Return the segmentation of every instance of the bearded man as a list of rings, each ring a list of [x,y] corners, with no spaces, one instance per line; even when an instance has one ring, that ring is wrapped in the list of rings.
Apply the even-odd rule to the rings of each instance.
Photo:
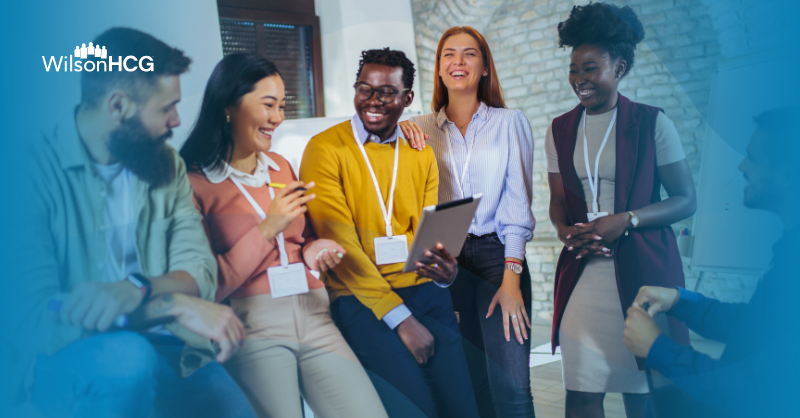
[[[228,417],[256,416],[243,393],[219,363],[229,358],[239,347],[244,336],[244,327],[228,306],[213,303],[218,269],[192,198],[192,192],[181,157],[166,141],[180,122],[176,107],[181,97],[180,78],[192,62],[182,52],[143,32],[113,27],[94,40],[117,59],[150,57],[152,65],[81,73],[81,102],[72,114],[40,140],[32,142],[24,171],[13,222],[17,233],[6,289],[11,300],[3,305],[4,332],[7,337],[3,399],[7,404],[25,405],[46,416],[107,417],[191,416]]]

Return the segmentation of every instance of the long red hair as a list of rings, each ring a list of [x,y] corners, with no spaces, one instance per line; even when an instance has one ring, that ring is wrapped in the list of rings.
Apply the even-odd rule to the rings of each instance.
[[[468,26],[461,27],[453,27],[447,30],[442,36],[438,44],[436,56],[435,69],[434,90],[431,103],[431,107],[434,112],[438,112],[441,108],[449,103],[449,98],[447,89],[439,75],[440,65],[440,59],[445,41],[451,36],[463,33],[470,35],[478,42],[484,65],[488,70],[488,75],[480,78],[478,89],[478,100],[491,107],[502,108],[506,107],[504,102],[502,88],[501,88],[489,46],[484,37],[476,30]]]

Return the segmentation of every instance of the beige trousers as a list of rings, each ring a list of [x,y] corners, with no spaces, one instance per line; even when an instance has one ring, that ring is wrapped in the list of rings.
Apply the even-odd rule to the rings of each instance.
[[[224,365],[246,394],[260,418],[302,418],[300,396],[304,398],[316,415],[322,418],[379,418],[387,416],[379,397],[364,369],[332,320],[327,292],[322,287],[303,294],[274,299],[268,294],[230,300],[233,310],[245,325],[247,339],[243,348]]]

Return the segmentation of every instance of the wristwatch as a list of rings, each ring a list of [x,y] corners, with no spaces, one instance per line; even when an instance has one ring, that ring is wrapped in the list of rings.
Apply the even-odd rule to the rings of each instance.
[[[150,281],[142,275],[137,273],[133,273],[128,275],[125,279],[126,280],[141,290],[143,294],[142,303],[144,303],[148,299],[152,292],[152,286]]]
[[[511,270],[513,272],[518,275],[522,275],[521,274],[523,270],[523,266],[519,263],[507,261],[506,263],[505,261],[505,267],[507,270]]]
[[[639,219],[632,211],[628,211],[628,213],[630,216],[630,222],[633,228],[635,228],[637,227],[639,223]]]

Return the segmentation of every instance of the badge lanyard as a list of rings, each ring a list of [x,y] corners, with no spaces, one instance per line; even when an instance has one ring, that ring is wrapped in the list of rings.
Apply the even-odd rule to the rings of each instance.
[[[588,144],[586,134],[586,118],[587,120],[586,110],[584,110],[583,119],[583,139],[584,157],[587,174],[593,199],[592,204],[592,211],[595,215],[599,213],[598,196],[599,170],[599,165],[600,157],[606,145],[617,116],[617,112],[616,108],[595,159],[594,177],[590,167]]]
[[[262,220],[266,219],[267,215],[258,203],[254,199],[251,195],[235,177],[231,176],[230,179],[237,187],[243,195],[253,207]],[[281,266],[286,267],[288,266],[288,256],[285,247],[284,235],[281,231],[276,238],[278,243]],[[275,194],[272,188],[268,186],[269,193],[272,200],[275,198]]]
[[[270,286],[270,293],[273,298],[277,298],[307,293],[309,290],[304,263],[297,263],[289,264],[288,259],[288,255],[285,248],[284,234],[281,231],[276,238],[278,244],[281,266],[271,267],[267,269],[267,274]],[[234,176],[229,178],[237,187],[262,219],[266,219],[267,215],[261,207]],[[273,202],[276,196],[272,187],[268,187],[270,196]]]
[[[459,180],[457,184],[459,189],[460,197],[461,199],[465,198],[463,186],[464,181],[475,145],[477,141],[477,128],[473,128],[473,139],[471,147],[469,146],[467,154],[461,174]],[[447,131],[447,139],[448,155],[454,156],[452,144],[450,143],[450,139],[449,128]],[[456,162],[452,161],[451,166]],[[454,169],[453,171],[458,174]]]
[[[376,192],[384,219],[386,229],[385,233],[387,237],[393,237],[392,223],[392,219],[395,189],[397,180],[399,153],[400,143],[395,144],[395,150],[392,180],[390,189],[388,206],[385,205],[380,187],[378,181],[363,145],[359,139],[356,129],[352,126],[355,140],[362,154],[372,179]]]
[[[355,126],[355,122],[351,121],[354,137],[372,178],[378,199],[384,219],[386,231],[384,237],[377,237],[373,240],[375,255],[375,261],[376,265],[381,265],[392,264],[406,261],[408,254],[408,243],[406,235],[393,235],[392,225],[392,221],[394,198],[398,172],[399,152],[400,147],[399,138],[396,141],[392,179],[389,196],[389,205],[385,206],[380,187],[364,147],[360,140]]]

